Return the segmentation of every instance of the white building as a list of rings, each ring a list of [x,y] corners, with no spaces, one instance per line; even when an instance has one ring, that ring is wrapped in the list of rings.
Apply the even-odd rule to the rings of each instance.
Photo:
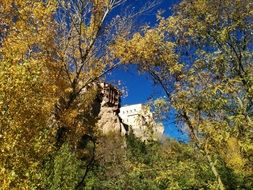
[[[131,127],[132,130],[135,135],[135,136],[139,137],[143,140],[151,139],[156,140],[160,139],[162,137],[164,130],[163,124],[159,124],[154,121],[153,115],[149,108],[148,107],[143,105],[144,104],[136,104],[134,105],[124,106],[120,108],[120,112],[119,115],[124,123]]]

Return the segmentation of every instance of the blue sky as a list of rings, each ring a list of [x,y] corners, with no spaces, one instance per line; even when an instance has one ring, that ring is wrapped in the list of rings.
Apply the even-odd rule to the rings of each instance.
[[[112,83],[117,84],[117,81],[121,81],[120,88],[126,87],[127,91],[127,96],[122,96],[122,105],[127,105],[147,102],[150,99],[155,99],[165,95],[162,90],[159,86],[154,86],[153,82],[147,74],[140,75],[136,65],[126,66],[122,66],[116,69],[108,76],[107,75],[107,80]],[[151,26],[156,26],[156,15],[157,11],[161,9],[164,10],[164,16],[168,16],[171,15],[171,7],[180,0],[163,0],[160,5],[150,12],[137,18],[137,23],[140,25],[148,24]],[[180,132],[175,126],[174,121],[174,114],[173,112],[169,114],[171,119],[164,123],[165,129],[165,134],[170,137],[179,139],[180,140],[185,140],[187,136],[183,136]],[[132,5],[137,9],[141,7],[146,1],[136,0],[132,0],[128,3]]]

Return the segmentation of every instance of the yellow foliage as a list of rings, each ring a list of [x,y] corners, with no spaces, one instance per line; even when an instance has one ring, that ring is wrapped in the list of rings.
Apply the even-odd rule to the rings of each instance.
[[[55,134],[48,126],[47,121],[52,111],[57,98],[55,96],[55,86],[53,83],[50,72],[48,69],[49,61],[47,55],[42,53],[49,49],[54,32],[52,32],[53,27],[52,16],[56,8],[54,2],[46,3],[39,1],[35,1],[24,0],[20,1],[4,1],[2,12],[3,20],[9,27],[0,50],[1,57],[0,62],[0,122],[0,149],[1,153],[0,166],[0,184],[4,184],[3,189],[29,189],[32,184],[39,178],[38,174],[32,175],[38,169],[39,165],[37,164],[40,157],[52,151],[53,141],[49,140]],[[34,51],[37,47],[38,51]]]
[[[159,27],[158,29],[149,29],[145,31],[144,36],[139,33],[134,34],[131,40],[126,40],[121,37],[117,38],[116,42],[111,48],[112,53],[117,57],[120,58],[123,63],[131,63],[135,64],[136,63],[140,65],[144,70],[149,71],[148,67],[153,67],[162,66],[169,70],[171,74],[179,73],[183,67],[177,60],[177,56],[174,50],[175,44],[172,42],[167,42],[165,39],[165,35]]]
[[[230,167],[235,169],[235,171],[240,172],[244,170],[244,167],[246,163],[246,161],[241,154],[240,147],[239,142],[238,144],[238,139],[234,137],[232,137],[227,140],[227,151],[225,157],[226,157],[226,161],[227,163]]]

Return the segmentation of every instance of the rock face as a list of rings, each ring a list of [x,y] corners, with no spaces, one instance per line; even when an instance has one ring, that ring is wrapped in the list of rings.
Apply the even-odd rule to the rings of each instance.
[[[162,137],[164,130],[163,125],[155,122],[153,118],[153,114],[145,106],[141,104],[137,104],[128,106],[121,107],[120,103],[121,93],[117,88],[112,85],[107,83],[102,82],[94,84],[98,89],[98,93],[96,101],[93,107],[95,115],[98,119],[97,124],[103,134],[107,134],[111,132],[118,133],[122,135],[127,135],[131,129],[134,135],[138,137],[144,141],[150,139],[154,140],[158,140]]]
[[[110,84],[106,83],[99,83],[99,94],[100,110],[98,116],[98,120],[97,124],[101,130],[103,134],[107,134],[111,132],[118,132],[122,135],[126,135],[128,133],[128,129],[126,125],[123,124],[121,118],[119,117],[120,105],[120,99],[121,94],[119,90]]]
[[[117,109],[112,107],[102,106],[101,105],[101,109],[99,115],[99,119],[97,125],[101,128],[102,132],[102,133],[107,134],[111,132],[118,132],[122,134],[123,135],[127,134],[127,132],[117,113]]]

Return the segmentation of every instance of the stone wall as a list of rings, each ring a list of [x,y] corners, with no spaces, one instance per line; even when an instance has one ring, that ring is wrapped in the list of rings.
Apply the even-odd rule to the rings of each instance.
[[[157,123],[154,119],[153,114],[148,107],[142,104],[135,104],[133,105],[129,105],[121,107],[120,110],[119,116],[122,118],[123,122],[127,124],[132,131],[135,136],[143,140],[143,141],[148,140],[158,140],[162,138],[164,132],[164,128],[162,124],[161,123]]]

